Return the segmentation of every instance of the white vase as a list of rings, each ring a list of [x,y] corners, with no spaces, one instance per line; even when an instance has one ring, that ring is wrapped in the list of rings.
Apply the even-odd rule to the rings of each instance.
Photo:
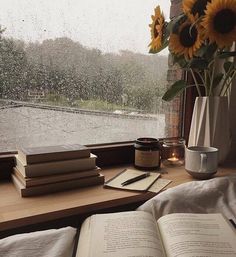
[[[190,130],[188,146],[211,146],[215,147],[219,149],[219,163],[222,163],[226,158],[230,150],[231,142],[230,128],[229,119],[229,112],[228,97],[215,96],[217,97],[196,97],[193,113]]]

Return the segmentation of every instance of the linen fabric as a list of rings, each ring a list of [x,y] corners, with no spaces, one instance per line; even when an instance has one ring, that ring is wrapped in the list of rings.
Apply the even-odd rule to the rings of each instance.
[[[74,242],[76,233],[76,229],[71,227],[66,227],[59,229],[53,229],[21,234],[13,235],[0,240],[0,256],[3,257],[71,257],[73,252]]]
[[[163,192],[151,199],[146,202],[137,209],[138,211],[140,210],[150,212],[154,216],[156,220],[162,216],[171,213],[222,213],[226,218],[236,220],[236,175],[229,175],[231,176],[220,177],[202,181],[196,181],[188,182],[167,190]]]

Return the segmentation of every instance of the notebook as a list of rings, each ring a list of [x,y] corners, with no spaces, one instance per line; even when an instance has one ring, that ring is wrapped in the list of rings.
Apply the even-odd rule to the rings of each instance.
[[[146,191],[151,187],[160,176],[160,173],[154,172],[150,172],[150,175],[140,180],[127,185],[122,186],[122,183],[130,179],[138,176],[144,174],[144,171],[135,170],[131,169],[125,169],[114,177],[106,182],[104,185],[104,187],[109,187],[127,190]]]

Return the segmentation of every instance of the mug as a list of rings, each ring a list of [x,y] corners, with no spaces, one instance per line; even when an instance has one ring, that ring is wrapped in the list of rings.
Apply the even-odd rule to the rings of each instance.
[[[211,174],[217,172],[218,162],[218,149],[214,147],[194,146],[192,146],[185,149],[185,169],[190,172],[209,173]]]

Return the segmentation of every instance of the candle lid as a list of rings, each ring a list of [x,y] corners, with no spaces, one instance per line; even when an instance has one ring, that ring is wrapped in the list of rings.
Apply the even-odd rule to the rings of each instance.
[[[135,143],[134,145],[136,149],[140,149],[141,148],[149,150],[150,149],[156,150],[160,150],[160,147],[159,140],[155,138],[151,138],[145,137],[146,138],[142,137],[144,138],[138,138]]]

